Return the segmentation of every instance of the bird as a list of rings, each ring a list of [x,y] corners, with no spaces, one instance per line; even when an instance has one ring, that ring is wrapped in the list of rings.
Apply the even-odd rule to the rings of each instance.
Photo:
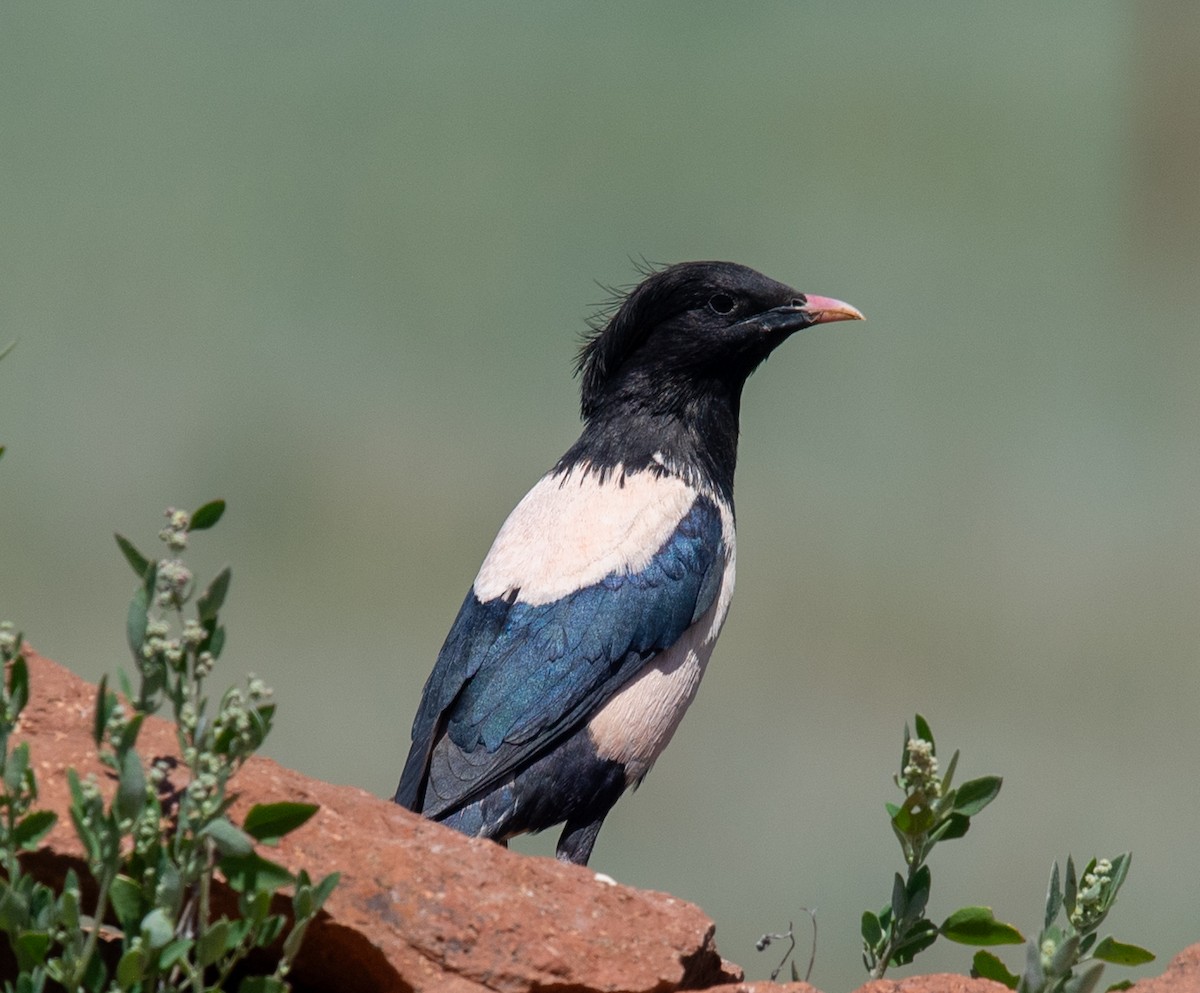
[[[394,802],[466,834],[498,841],[564,824],[555,857],[586,866],[605,818],[625,790],[638,787],[672,737],[694,697],[729,609],[735,578],[734,484],[741,398],[745,381],[773,350],[795,333],[822,323],[863,319],[859,310],[841,300],[805,294],[741,264],[717,261],[693,261],[642,270],[643,279],[591,325],[577,356],[583,427],[578,440],[528,492],[502,525],[458,612],[427,680],[412,726],[412,740]]]

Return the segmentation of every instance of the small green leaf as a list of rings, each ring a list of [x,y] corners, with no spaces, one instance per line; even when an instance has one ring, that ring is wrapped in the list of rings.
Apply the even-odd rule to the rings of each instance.
[[[1022,974],[1021,981],[1023,988],[1031,990],[1042,990],[1046,982],[1046,975],[1042,963],[1041,952],[1038,941],[1031,940],[1026,943],[1025,950],[1025,967]]]
[[[938,841],[953,840],[963,837],[970,828],[970,818],[958,813],[951,813],[929,836],[931,841]]]
[[[130,949],[122,955],[118,962],[116,972],[117,981],[122,989],[129,989],[141,981],[144,976],[147,956],[145,950],[140,947]]]
[[[172,916],[178,916],[181,908],[183,895],[181,874],[165,848],[161,848],[159,853],[157,868],[158,881],[156,891],[156,903],[171,912]]]
[[[1068,854],[1065,874],[1063,898],[1063,906],[1069,918],[1076,910],[1077,887],[1077,878],[1073,858]]]
[[[1054,922],[1063,904],[1063,897],[1060,882],[1059,866],[1056,860],[1053,865],[1047,892],[1044,920],[1044,928],[1048,930]]]
[[[158,961],[158,967],[163,970],[169,969],[186,956],[195,942],[188,938],[177,938],[166,945],[159,954]]]
[[[269,804],[257,804],[247,814],[243,823],[243,829],[256,840],[272,845],[277,844],[280,839],[306,823],[319,809],[319,805],[294,802],[281,802]]]
[[[109,898],[118,920],[126,931],[137,932],[138,925],[145,913],[145,903],[140,885],[128,875],[120,874],[115,877],[110,887]]]
[[[1134,980],[1126,979],[1113,984],[1106,988],[1106,993],[1116,993],[1116,991],[1124,991],[1134,987]]]
[[[214,526],[219,520],[225,511],[226,503],[223,499],[217,499],[203,505],[191,514],[188,530],[193,531],[205,530]]]
[[[130,679],[124,669],[118,669],[117,673],[118,681],[122,693],[128,700],[134,700],[135,696]],[[106,680],[107,676],[101,677]]]
[[[870,911],[864,911],[861,920],[861,935],[868,948],[875,949],[880,943],[883,937],[883,933],[878,916]]]
[[[1080,971],[1071,976],[1062,987],[1064,993],[1090,993],[1098,984],[1103,968],[1103,963],[1098,961],[1092,961],[1081,967]]]
[[[54,927],[58,909],[55,891],[42,883],[33,883],[31,898],[31,919],[35,928],[44,930]]]
[[[943,794],[950,791],[960,753],[956,749],[941,777]]]
[[[282,958],[289,962],[294,961],[304,940],[311,918],[297,920],[285,936],[280,949]]]
[[[14,843],[19,847],[26,850],[34,850],[45,836],[53,827],[57,820],[57,814],[50,810],[38,810],[30,813],[21,819],[16,826],[13,836]]]
[[[1056,949],[1046,970],[1052,975],[1066,975],[1079,960],[1079,948],[1080,938],[1078,934],[1072,934],[1059,942]]]
[[[221,653],[224,649],[224,627],[218,625],[211,629],[213,630],[208,639],[208,644],[204,645],[204,650],[211,652],[213,658],[221,658]]]
[[[29,767],[29,744],[26,742],[16,747],[9,755],[4,769],[3,782],[6,793],[11,796],[19,793],[25,780]]]
[[[28,667],[24,656],[18,653],[13,659],[10,667],[9,682],[9,693],[11,701],[13,717],[19,715],[29,700],[29,682]]]
[[[220,860],[219,867],[231,888],[238,893],[271,892],[293,884],[295,877],[285,868],[254,853],[246,855],[226,857]]]
[[[305,885],[299,878],[293,892],[293,910],[297,921],[304,921],[311,917],[314,911],[312,886]]]
[[[921,917],[924,913],[931,889],[931,873],[928,865],[923,865],[915,874],[906,888],[906,916],[914,920]]]
[[[276,708],[276,704],[265,704],[252,709],[249,713],[253,734],[250,738],[253,750],[257,750],[268,735],[271,729]]]
[[[966,816],[973,816],[978,813],[994,800],[999,793],[1002,785],[1002,777],[986,776],[965,783],[957,789],[954,807],[956,813]]]
[[[972,976],[992,980],[1015,990],[1019,982],[1019,977],[1010,972],[999,958],[992,953],[980,949],[975,955],[972,961]]]
[[[1115,899],[1117,893],[1124,882],[1130,867],[1132,856],[1132,852],[1120,854],[1111,860],[1110,883],[1105,892],[1105,910]]]
[[[225,954],[227,941],[230,929],[230,923],[227,918],[223,917],[217,921],[212,923],[196,941],[196,958],[198,966],[205,967],[216,962]]]
[[[934,809],[916,793],[906,800],[900,810],[908,814],[909,819],[908,826],[908,833],[915,835],[926,832],[934,825],[935,819]]]
[[[107,674],[103,674],[98,687],[93,717],[92,735],[94,744],[99,746],[103,739],[103,734],[116,702],[115,697],[107,691]]]
[[[147,945],[152,949],[161,949],[174,938],[174,926],[162,908],[154,908],[141,920],[141,933]]]
[[[1111,937],[1105,937],[1094,950],[1093,955],[1096,959],[1116,965],[1133,966],[1153,961],[1155,957],[1153,953],[1142,947],[1117,941]]]
[[[114,533],[114,537],[122,554],[139,579],[143,578],[151,564],[150,560],[141,554],[131,542],[119,533]]]
[[[136,659],[140,659],[148,623],[148,611],[152,593],[144,582],[134,594],[129,607],[127,617],[127,640],[131,651]],[[151,575],[157,571],[153,568],[146,575]]]
[[[29,917],[29,901],[16,889],[0,879],[0,929],[11,934],[26,927]]]
[[[21,931],[12,943],[19,969],[24,972],[29,972],[45,963],[46,957],[51,945],[51,936],[46,931]]]
[[[216,620],[219,611],[227,595],[231,579],[231,570],[227,565],[217,575],[197,600],[197,610],[199,619],[202,623]]]
[[[890,907],[893,921],[899,924],[904,918],[907,907],[907,895],[904,881],[900,874],[895,873]]]
[[[933,747],[933,753],[936,754],[936,748],[934,738],[930,727],[925,718],[918,713],[915,717],[915,725],[917,737],[929,742]]]
[[[72,801],[72,805],[82,807],[86,801],[82,791],[82,786],[77,773],[74,767],[67,767],[67,779]]]
[[[85,816],[88,812],[89,806],[81,800],[71,804],[70,813],[77,835],[84,846],[89,859],[93,861],[98,860],[101,856],[101,845],[100,838],[95,828]],[[74,774],[74,770],[69,767],[68,772],[69,781]]]
[[[225,817],[219,817],[210,822],[199,832],[199,836],[208,836],[213,840],[219,853],[223,856],[246,856],[253,852],[253,839],[244,831],[233,824]]]
[[[119,755],[124,755],[133,749],[146,715],[142,713],[134,713],[125,724],[113,745]]]
[[[333,872],[322,879],[314,888],[314,913],[320,910],[340,880],[340,872]]]
[[[267,947],[274,943],[279,936],[286,922],[286,918],[282,915],[275,914],[266,918],[255,940],[256,947]]]
[[[140,758],[131,747],[120,756],[121,765],[116,796],[114,802],[114,809],[119,817],[135,821],[144,810],[146,799],[146,781],[145,774]]]
[[[239,909],[244,919],[250,923],[250,932],[255,932],[267,918],[270,909],[272,893],[267,887],[258,887],[247,893],[243,893],[239,900]],[[252,939],[253,934],[249,934]]]
[[[910,837],[914,837],[930,830],[934,823],[934,813],[926,801],[919,794],[913,794],[907,798],[897,815],[893,817],[892,822],[895,828]]]
[[[1013,926],[996,920],[991,908],[975,906],[962,908],[948,916],[939,929],[942,935],[957,943],[980,946],[1023,943],[1025,939]]]

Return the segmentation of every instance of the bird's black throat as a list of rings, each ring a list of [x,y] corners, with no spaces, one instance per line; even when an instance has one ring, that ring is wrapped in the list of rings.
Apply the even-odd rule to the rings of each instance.
[[[604,476],[617,470],[627,473],[646,471],[676,475],[697,487],[711,488],[732,507],[739,424],[740,388],[732,391],[688,391],[686,395],[674,397],[672,402],[637,402],[633,397],[614,397],[589,416],[580,437],[556,464],[554,471],[561,474],[581,465]]]

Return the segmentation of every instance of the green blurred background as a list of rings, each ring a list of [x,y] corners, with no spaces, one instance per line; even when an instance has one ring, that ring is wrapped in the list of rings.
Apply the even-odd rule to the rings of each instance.
[[[717,920],[719,949],[761,979],[775,960],[752,942],[816,906],[822,928],[814,980],[831,991],[858,984],[858,915],[885,902],[899,855],[884,815],[905,721],[920,709],[966,775],[1003,774],[1005,790],[965,839],[936,853],[932,914],[974,901],[1035,932],[1051,860],[1134,850],[1134,866],[1111,929],[1168,957],[1200,936],[1198,751],[1200,615],[1200,350],[1194,302],[1200,253],[1200,4],[996,4],[6,4],[0,12],[0,343],[20,339],[0,368],[0,609],[44,652],[91,678],[127,663],[122,620],[133,582],[109,535],[119,529],[150,549],[163,506],[229,500],[220,529],[194,542],[198,570],[234,564],[224,682],[253,669],[276,687],[282,710],[268,753],[315,776],[391,795],[422,683],[482,556],[508,510],[578,433],[574,347],[603,290],[637,280],[634,259],[728,258],[862,308],[868,323],[820,328],[794,339],[748,384],[739,475],[739,590],[699,701],[643,789],[615,809],[592,864],[622,881],[696,900]],[[939,944],[918,965],[964,972],[971,951]],[[517,847],[548,853],[550,836]]]

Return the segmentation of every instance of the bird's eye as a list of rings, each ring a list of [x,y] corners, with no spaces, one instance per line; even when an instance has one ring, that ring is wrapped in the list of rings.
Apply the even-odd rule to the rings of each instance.
[[[728,315],[733,311],[735,304],[733,299],[729,294],[719,293],[712,296],[708,302],[709,308],[715,313],[719,315]]]

